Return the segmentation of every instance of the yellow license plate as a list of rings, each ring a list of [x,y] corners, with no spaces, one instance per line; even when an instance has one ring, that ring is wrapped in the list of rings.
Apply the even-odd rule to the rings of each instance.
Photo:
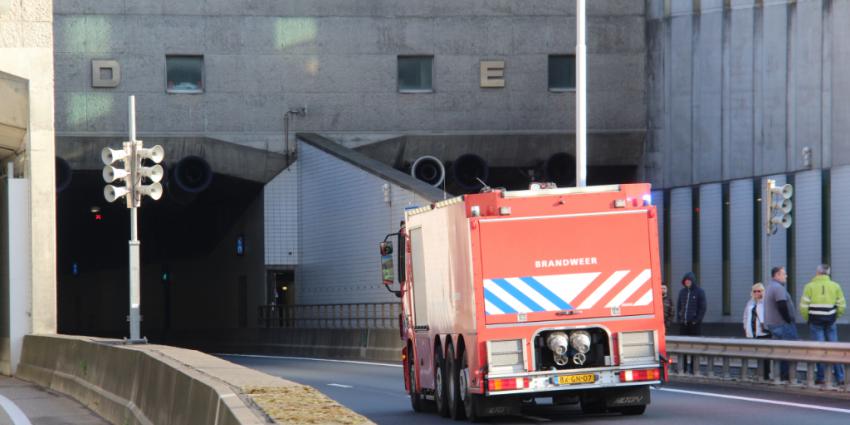
[[[586,384],[593,384],[596,380],[596,374],[580,374],[578,375],[574,375],[558,376],[558,384],[561,385]]]

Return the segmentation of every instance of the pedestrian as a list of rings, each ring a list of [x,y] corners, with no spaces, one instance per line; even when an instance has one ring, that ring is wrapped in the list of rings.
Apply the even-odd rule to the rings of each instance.
[[[743,314],[743,325],[746,338],[766,339],[770,339],[771,336],[764,323],[764,305],[763,300],[765,287],[760,281],[752,285],[751,294],[751,298],[746,305]],[[766,360],[761,360],[763,375],[763,379],[769,380],[770,372],[770,361]]]
[[[705,292],[700,287],[693,272],[689,272],[684,275],[681,282],[683,287],[680,291],[677,304],[677,318],[680,328],[680,335],[687,336],[698,336],[702,335],[701,326],[707,307]]]
[[[662,284],[662,292],[663,310],[665,329],[665,333],[667,333],[671,330],[675,314],[671,297],[668,294],[668,288],[666,284]]]
[[[782,340],[798,340],[796,325],[796,312],[792,298],[785,287],[787,276],[785,268],[781,266],[771,268],[771,279],[766,288],[764,299],[764,321],[773,339]],[[780,379],[789,381],[789,362],[782,360],[780,364]]]
[[[846,311],[846,301],[841,286],[830,279],[830,267],[826,264],[820,264],[816,270],[816,275],[804,288],[800,303],[800,310],[803,320],[808,322],[812,341],[827,341],[834,342],[838,341],[836,321]],[[835,379],[839,386],[844,386],[845,378],[843,365],[836,363],[833,367]],[[824,367],[823,363],[818,363],[816,369],[816,384],[820,385],[824,384]]]
[[[680,291],[677,303],[677,320],[679,324],[680,335],[687,336],[699,336],[702,334],[701,329],[701,324],[706,311],[707,306],[705,293],[700,287],[693,272],[688,272],[682,278],[681,283],[683,287]],[[684,368],[687,373],[694,373],[694,367],[693,356],[685,356],[684,357]]]

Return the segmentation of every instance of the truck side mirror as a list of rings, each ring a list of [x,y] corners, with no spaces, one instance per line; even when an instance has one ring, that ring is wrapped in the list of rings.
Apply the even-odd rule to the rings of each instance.
[[[394,271],[393,258],[392,254],[393,252],[392,241],[384,241],[379,244],[379,246],[381,257],[382,283],[388,286],[394,284]]]

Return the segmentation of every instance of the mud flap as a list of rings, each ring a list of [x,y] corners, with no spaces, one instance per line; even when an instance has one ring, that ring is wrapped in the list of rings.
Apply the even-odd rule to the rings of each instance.
[[[636,387],[632,387],[618,388],[607,390],[605,396],[605,404],[607,408],[613,408],[633,406],[641,406],[650,404],[650,390],[649,386],[638,386]]]

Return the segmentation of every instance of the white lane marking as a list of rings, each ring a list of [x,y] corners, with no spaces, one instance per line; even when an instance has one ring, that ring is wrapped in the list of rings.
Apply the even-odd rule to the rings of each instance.
[[[0,406],[7,414],[11,418],[14,425],[31,425],[31,423],[27,417],[15,403],[9,399],[2,395],[0,395]]]
[[[684,390],[667,388],[652,388],[656,390],[679,393],[704,396],[753,402],[758,403],[804,408],[808,409],[825,411],[850,414],[850,409],[845,409],[799,403],[769,400],[764,399],[720,394],[697,391]]]
[[[551,419],[527,415],[523,415],[520,417],[536,422],[551,422]]]
[[[393,364],[374,362],[357,361],[313,358],[300,357],[284,356],[260,355],[236,354],[218,353],[214,355],[221,356],[257,358],[277,359],[298,360],[319,361],[326,362],[356,364],[402,368],[402,364]]]
[[[340,384],[334,383],[330,383],[326,385],[329,386],[343,388],[353,388],[353,386],[349,385]]]

